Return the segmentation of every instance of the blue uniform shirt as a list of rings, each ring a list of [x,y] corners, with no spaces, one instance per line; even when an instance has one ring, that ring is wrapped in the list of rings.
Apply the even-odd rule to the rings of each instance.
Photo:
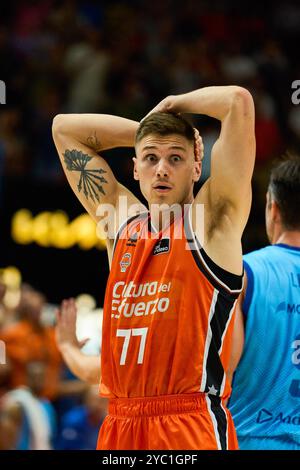
[[[233,380],[233,389],[229,404],[236,428],[238,436],[269,437],[279,436],[292,439],[300,444],[300,249],[281,244],[269,246],[244,256],[244,262],[248,283],[243,309],[245,316],[245,341],[244,350]]]

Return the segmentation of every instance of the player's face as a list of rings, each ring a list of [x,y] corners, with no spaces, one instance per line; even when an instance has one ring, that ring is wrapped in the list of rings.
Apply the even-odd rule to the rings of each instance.
[[[171,205],[177,203],[182,205],[193,201],[193,186],[194,182],[199,180],[201,173],[201,163],[195,162],[194,147],[184,136],[173,134],[166,136],[159,136],[150,134],[144,137],[136,146],[136,157],[134,160],[134,178],[140,181],[140,185],[141,191],[149,204],[167,204]]]

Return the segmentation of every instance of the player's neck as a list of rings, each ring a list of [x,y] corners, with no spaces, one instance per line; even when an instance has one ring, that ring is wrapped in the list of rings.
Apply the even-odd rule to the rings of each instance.
[[[289,231],[285,230],[287,231],[283,231],[278,237],[277,236],[273,244],[284,244],[296,247],[300,247],[300,232],[299,230]]]
[[[162,211],[150,210],[151,224],[155,231],[158,232],[164,230],[173,223],[174,219],[175,219],[177,214],[172,211],[173,210],[167,211],[168,210]]]
[[[164,230],[173,223],[175,219],[182,217],[184,209],[193,202],[193,195],[181,203],[177,203],[173,204],[168,207],[167,206],[162,209],[162,207],[156,204],[151,204],[149,207],[150,215],[151,219],[151,223],[156,232]]]

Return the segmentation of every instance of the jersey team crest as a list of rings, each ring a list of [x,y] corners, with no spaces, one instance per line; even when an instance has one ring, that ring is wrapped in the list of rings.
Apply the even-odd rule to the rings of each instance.
[[[121,272],[126,272],[127,268],[130,266],[131,262],[131,254],[129,253],[125,253],[122,257],[120,264]]]

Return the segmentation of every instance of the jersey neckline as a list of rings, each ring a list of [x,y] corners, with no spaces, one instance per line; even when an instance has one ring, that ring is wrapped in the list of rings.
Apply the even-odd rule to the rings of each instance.
[[[186,214],[185,209],[184,207],[181,207],[181,214],[176,214],[170,224],[163,229],[161,230],[157,230],[153,223],[152,223],[150,210],[148,210],[148,232],[153,234],[160,235],[162,234],[173,226],[175,222],[185,217]]]
[[[280,247],[293,250],[298,251],[300,251],[300,247],[296,247],[291,245],[280,243],[273,245],[279,247]]]

